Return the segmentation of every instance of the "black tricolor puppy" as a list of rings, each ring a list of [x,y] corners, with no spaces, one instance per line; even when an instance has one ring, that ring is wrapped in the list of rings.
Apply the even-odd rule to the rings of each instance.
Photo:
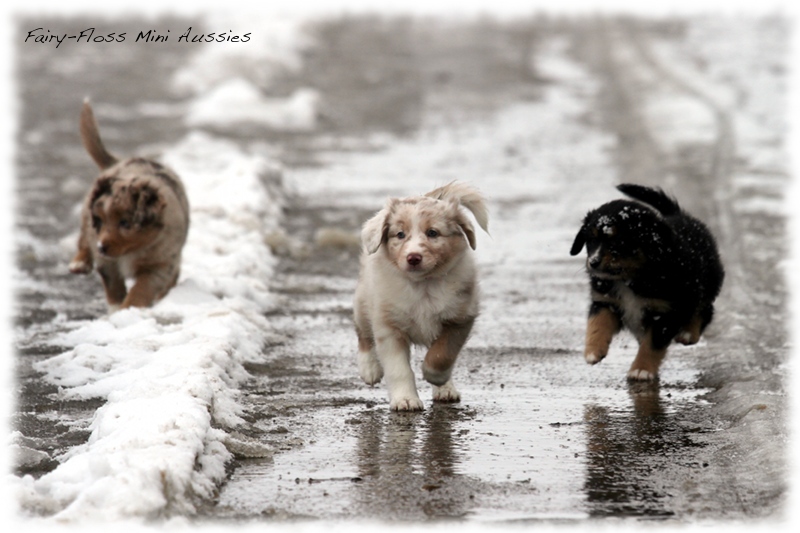
[[[624,326],[635,335],[639,343],[639,350],[628,374],[630,380],[654,380],[670,343],[674,340],[686,345],[696,343],[714,315],[713,303],[720,291],[725,275],[714,238],[704,224],[681,210],[677,202],[660,190],[632,184],[623,184],[616,188],[636,201],[615,200],[589,212],[573,243],[570,253],[576,256],[585,245],[588,253],[586,265],[590,280],[592,302],[590,308],[586,335],[585,358],[588,363],[596,364],[606,356],[613,336]]]

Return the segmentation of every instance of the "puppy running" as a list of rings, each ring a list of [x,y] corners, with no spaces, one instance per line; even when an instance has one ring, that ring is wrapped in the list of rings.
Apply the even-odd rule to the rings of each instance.
[[[586,265],[590,280],[592,302],[590,306],[585,348],[585,360],[594,365],[606,356],[613,336],[624,326],[635,335],[639,343],[639,350],[628,374],[629,380],[654,380],[671,340],[687,345],[696,343],[714,315],[713,303],[723,285],[724,273],[714,238],[704,224],[682,211],[676,201],[659,190],[626,183],[616,188],[638,202],[616,199],[587,214],[571,248],[571,255],[577,255],[585,245],[588,253]]]
[[[478,314],[478,290],[472,249],[476,247],[475,230],[461,206],[471,211],[481,228],[487,231],[488,216],[484,201],[479,192],[470,186],[453,182],[423,196],[389,199],[382,210],[364,224],[361,235],[363,246],[360,275],[355,295],[354,316],[359,345],[358,364],[361,378],[371,386],[386,376],[391,409],[401,411],[423,410],[423,405],[418,395],[410,362],[410,345],[415,344],[428,347],[422,368],[424,378],[433,385],[434,401],[455,402],[461,399],[450,378],[453,366]]]
[[[189,224],[189,205],[182,183],[175,173],[158,163],[143,158],[131,158],[120,161],[106,150],[101,140],[92,109],[87,100],[83,105],[80,120],[80,131],[83,145],[101,170],[83,204],[81,226],[77,252],[69,266],[71,273],[88,274],[95,267],[103,282],[108,303],[111,309],[149,306],[166,295],[177,282],[180,268],[182,248],[186,240]],[[126,287],[125,278],[136,279],[129,292]]]

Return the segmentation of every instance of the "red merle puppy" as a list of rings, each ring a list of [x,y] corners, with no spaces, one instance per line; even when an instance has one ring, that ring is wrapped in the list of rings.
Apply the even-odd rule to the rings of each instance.
[[[85,100],[80,117],[80,132],[85,149],[102,171],[85,197],[81,217],[81,226],[76,253],[69,265],[71,273],[87,274],[94,269],[99,273],[104,286],[110,310],[132,307],[147,307],[164,297],[177,281],[180,270],[182,249],[186,240],[189,226],[189,205],[182,181],[173,171],[154,161],[137,157],[120,160],[107,151],[101,140],[96,120],[89,102]],[[128,291],[126,278],[135,280]]]
[[[570,253],[576,256],[585,245],[588,253],[586,268],[590,278],[591,298],[585,346],[585,360],[594,365],[606,356],[613,336],[624,327],[631,331],[639,341],[639,350],[628,374],[629,380],[654,380],[669,345],[673,340],[687,345],[696,343],[714,315],[713,303],[720,291],[725,275],[713,236],[705,225],[682,210],[676,201],[660,190],[632,184],[623,184],[616,188],[636,201],[615,200],[589,212],[575,238]]]

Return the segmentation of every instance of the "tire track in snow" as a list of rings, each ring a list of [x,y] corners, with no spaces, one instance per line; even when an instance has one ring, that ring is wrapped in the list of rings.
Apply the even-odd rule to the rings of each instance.
[[[707,397],[715,402],[714,413],[724,416],[728,429],[707,439],[717,448],[710,462],[719,470],[700,491],[717,492],[720,501],[727,501],[744,515],[767,516],[780,504],[783,491],[785,420],[785,397],[781,364],[786,351],[774,348],[786,334],[780,321],[776,325],[768,318],[770,311],[755,291],[762,282],[774,288],[770,271],[764,271],[750,255],[754,251],[746,247],[745,238],[768,239],[769,235],[756,234],[744,224],[734,205],[735,175],[743,170],[736,164],[740,149],[734,124],[738,112],[713,86],[713,80],[687,69],[680,61],[665,55],[635,21],[612,23],[607,41],[614,49],[609,53],[617,59],[607,64],[613,76],[626,78],[633,87],[621,85],[622,90],[628,91],[629,117],[649,123],[647,137],[656,141],[656,148],[645,156],[660,158],[658,172],[638,179],[677,191],[682,204],[710,224],[718,238],[727,276],[718,304],[717,318],[709,329],[710,345],[704,349],[697,363],[705,370],[699,381],[718,390]],[[692,137],[696,132],[658,131],[659,123],[653,106],[671,103],[679,99],[685,99],[708,115],[711,137]],[[666,128],[675,127],[668,116]]]

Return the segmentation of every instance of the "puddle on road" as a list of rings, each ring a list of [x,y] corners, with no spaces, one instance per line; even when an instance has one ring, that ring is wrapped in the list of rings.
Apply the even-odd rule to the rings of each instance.
[[[481,281],[486,292],[485,307],[474,336],[459,359],[454,378],[464,400],[458,404],[431,404],[429,386],[418,379],[418,387],[427,409],[422,413],[389,413],[384,385],[370,389],[359,380],[355,356],[356,342],[350,317],[355,279],[341,275],[356,259],[316,261],[312,258],[301,264],[288,260],[276,285],[290,289],[272,320],[287,342],[271,349],[268,357],[281,367],[266,368],[263,383],[252,390],[280,391],[253,408],[256,426],[265,431],[280,426],[294,445],[280,446],[272,460],[241,461],[206,516],[216,519],[373,519],[404,522],[423,522],[453,519],[493,522],[580,520],[597,516],[662,518],[672,515],[671,495],[680,492],[675,469],[703,467],[692,452],[702,444],[702,431],[713,431],[697,381],[693,348],[673,347],[663,368],[661,385],[627,385],[625,377],[636,350],[636,341],[624,332],[615,340],[613,353],[598,366],[586,365],[579,351],[569,348],[582,335],[583,317],[573,318],[574,309],[584,306],[583,293],[566,299],[563,285],[574,282],[560,274],[562,263],[533,266],[538,281],[535,299],[521,290],[510,312],[507,292],[525,284],[508,285],[509,267]],[[547,335],[529,333],[532,315],[546,326]],[[329,206],[316,212],[323,222],[341,209]],[[414,369],[418,369],[422,353],[413,353]]]
[[[611,191],[615,174],[605,154],[613,139],[573,119],[590,103],[581,97],[594,91],[592,80],[579,76],[541,91],[540,98],[500,109],[489,119],[436,129],[434,120],[429,131],[368,154],[327,152],[325,167],[292,172],[286,178],[303,197],[286,227],[288,235],[310,235],[314,227],[360,223],[364,218],[342,216],[350,211],[374,212],[387,196],[427,191],[431,181],[459,178],[491,192],[492,238],[481,238],[476,257],[481,268],[482,316],[454,372],[463,401],[454,405],[431,405],[427,384],[417,382],[427,409],[424,413],[389,413],[384,385],[371,390],[358,380],[352,324],[341,318],[350,309],[353,283],[325,284],[328,273],[355,275],[356,261],[284,261],[288,277],[273,284],[291,281],[292,293],[285,303],[291,341],[269,356],[289,358],[308,368],[317,360],[324,388],[307,379],[298,393],[288,376],[281,400],[293,414],[265,405],[302,445],[278,452],[271,461],[242,462],[221,492],[217,506],[209,512],[216,518],[347,518],[421,522],[451,519],[494,522],[584,519],[595,516],[666,517],[672,513],[671,495],[681,491],[675,469],[683,469],[698,456],[690,451],[702,445],[702,432],[714,427],[705,415],[690,350],[672,349],[659,386],[627,386],[625,377],[635,351],[635,342],[620,335],[609,358],[596,367],[586,365],[577,349],[585,329],[586,288],[581,263],[568,260],[568,248],[581,215],[593,206],[604,181]],[[516,156],[519,146],[543,157],[524,161]],[[328,324],[321,312],[343,313]],[[414,368],[419,369],[420,353],[415,353]],[[297,290],[307,285],[327,290]]]
[[[243,462],[224,488],[214,513],[215,517],[328,518],[361,518],[407,521],[425,521],[456,518],[480,521],[574,520],[597,516],[636,516],[656,518],[670,516],[669,475],[660,475],[672,467],[676,457],[687,458],[687,448],[702,446],[689,413],[703,408],[702,391],[681,385],[693,382],[689,371],[672,364],[666,385],[625,384],[622,371],[626,363],[624,356],[601,370],[574,360],[579,354],[540,354],[534,364],[527,353],[513,353],[475,370],[474,354],[466,353],[460,379],[463,404],[427,404],[424,413],[389,413],[383,389],[358,386],[348,394],[353,402],[338,402],[315,412],[313,425],[294,435],[306,443],[301,448],[279,453],[270,461]],[[521,361],[537,371],[509,373],[508,369]],[[551,381],[547,388],[537,386],[545,375]],[[427,386],[419,382],[422,398],[428,398]],[[494,379],[496,373],[508,379]]]

